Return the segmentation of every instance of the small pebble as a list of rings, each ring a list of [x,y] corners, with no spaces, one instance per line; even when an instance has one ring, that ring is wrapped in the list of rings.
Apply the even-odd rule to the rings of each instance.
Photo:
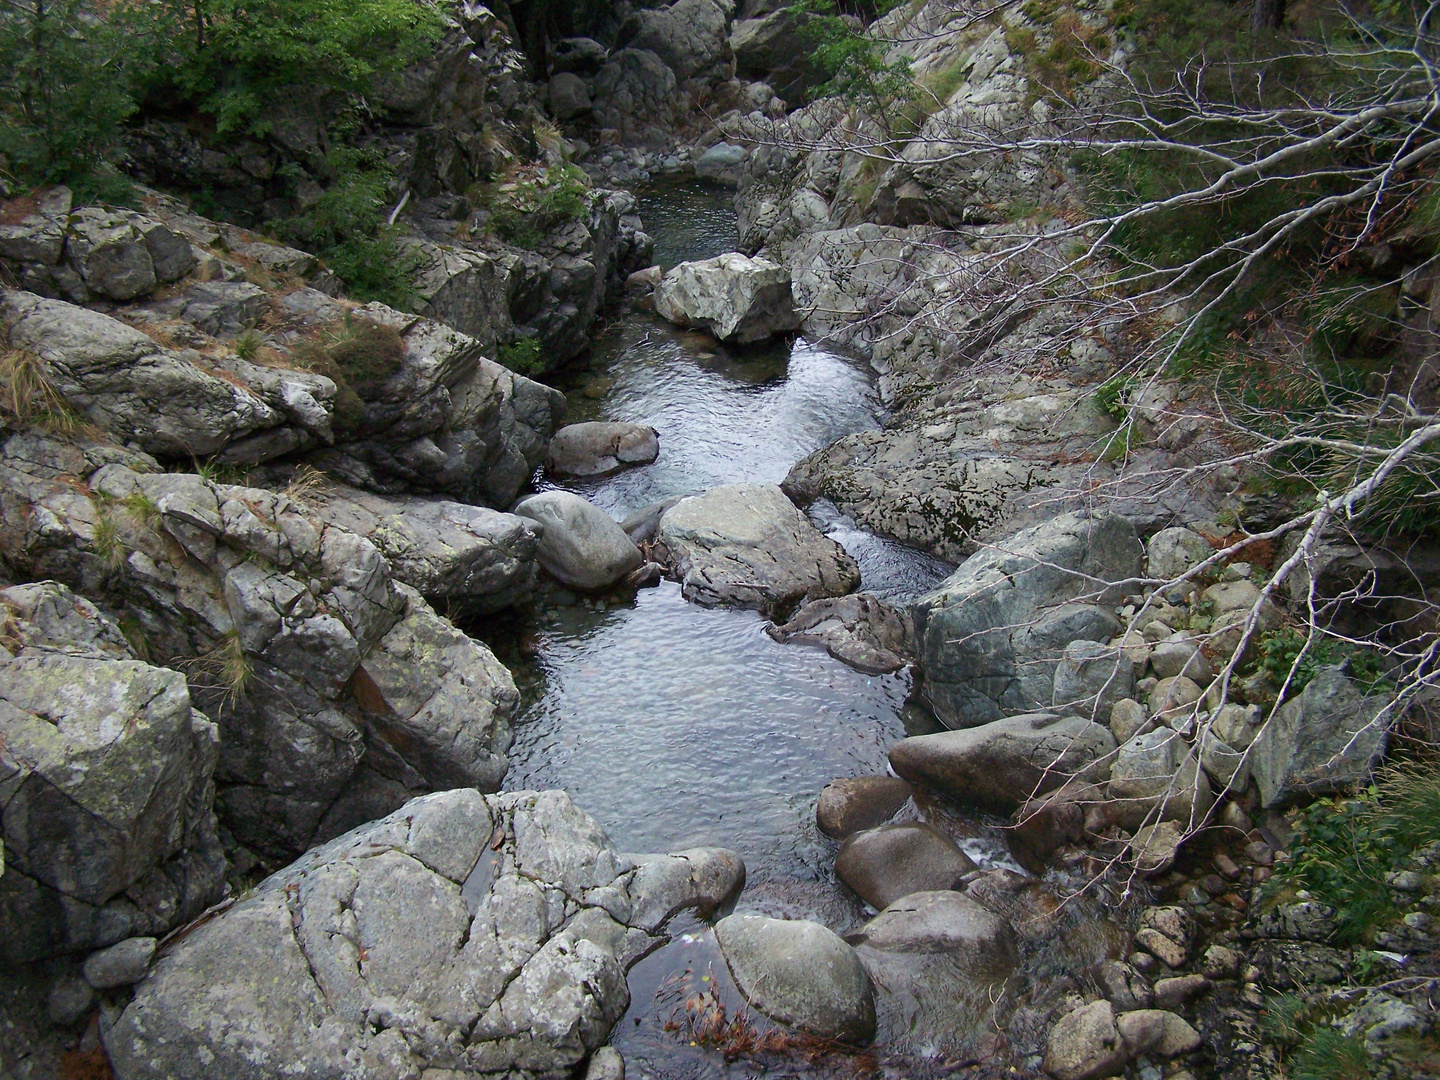
[[[1219,874],[1230,881],[1237,880],[1241,874],[1241,868],[1226,853],[1220,852],[1215,855],[1212,862]]]
[[[1158,961],[1148,953],[1137,950],[1128,955],[1126,962],[1133,968],[1143,974],[1150,974],[1158,967]]]

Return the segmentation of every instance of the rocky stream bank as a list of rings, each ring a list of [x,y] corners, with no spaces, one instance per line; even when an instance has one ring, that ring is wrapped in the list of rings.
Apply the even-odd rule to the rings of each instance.
[[[617,18],[613,40],[559,42],[542,83],[528,82],[503,17],[466,3],[437,62],[393,90],[389,144],[415,197],[400,221],[417,253],[415,312],[347,299],[345,285],[312,256],[146,188],[140,209],[81,206],[62,188],[15,198],[0,208],[0,312],[8,394],[0,439],[0,1077],[592,1078],[786,1075],[1274,1078],[1322,1032],[1376,1077],[1431,1075],[1440,950],[1440,846],[1418,847],[1384,877],[1384,923],[1363,943],[1345,934],[1342,913],[1282,876],[1305,842],[1306,804],[1369,782],[1396,720],[1361,671],[1324,664],[1293,694],[1246,647],[1252,634],[1284,631],[1301,596],[1269,585],[1284,549],[1217,555],[1265,506],[1233,476],[1134,483],[1100,453],[1119,425],[1095,398],[1133,327],[1075,341],[1060,311],[1021,312],[983,342],[935,283],[979,269],[999,227],[966,210],[1010,193],[1063,203],[1074,188],[1046,163],[886,172],[863,209],[854,198],[854,156],[823,144],[834,103],[801,104],[814,74],[794,55],[792,14],[776,3],[680,0]],[[610,183],[530,249],[497,241],[464,191],[486,167],[480,117],[559,125],[551,153]],[[944,5],[914,4],[888,15],[884,31],[916,64],[964,74],[945,107],[1040,124],[997,12],[953,30]],[[221,166],[179,128],[138,128],[137,171],[173,191],[205,182],[251,210],[273,197],[264,174],[305,147],[252,147],[269,165]],[[1157,382],[1141,405],[1140,474],[1195,461],[1213,434],[1183,406],[1188,387]],[[1388,555],[1335,545],[1312,580],[1404,569]],[[545,359],[526,376],[498,360],[529,340]]]

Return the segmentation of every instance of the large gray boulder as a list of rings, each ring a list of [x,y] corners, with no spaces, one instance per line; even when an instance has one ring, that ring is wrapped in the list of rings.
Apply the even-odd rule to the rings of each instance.
[[[674,324],[707,330],[722,341],[743,345],[757,343],[800,328],[791,291],[789,270],[763,258],[751,258],[739,253],[728,253],[703,261],[683,263],[670,270],[655,289],[655,311]]]
[[[568,121],[590,114],[592,104],[589,88],[585,81],[575,74],[568,72],[559,72],[552,77],[548,85],[548,98],[551,115],[562,121]]]
[[[962,802],[975,803],[1006,812],[1016,809],[1032,796],[1057,789],[1073,777],[1095,782],[1105,779],[1116,744],[1108,729],[1083,717],[1040,713],[1019,715],[969,729],[905,738],[890,748],[889,759],[898,776],[942,792]]]
[[[1201,562],[1215,554],[1216,549],[1205,537],[1187,528],[1173,527],[1160,530],[1147,542],[1148,572],[1150,577],[1166,581],[1179,577]]]
[[[788,4],[759,17],[736,20],[732,28],[730,44],[735,57],[737,74],[740,78],[765,81],[787,105],[793,107],[803,104],[807,91],[827,78],[824,67],[815,61],[811,50],[797,47],[804,25],[813,17],[791,11]]]
[[[1119,630],[1111,605],[1116,591],[1109,585],[1138,576],[1144,551],[1131,523],[1114,514],[1067,513],[999,541],[970,557],[941,586],[912,605],[918,656],[925,678],[922,692],[940,720],[953,728],[989,723],[1005,713],[1048,707],[1053,699],[1055,672],[1067,646],[1076,640],[1107,641]]]
[[[718,921],[715,935],[740,991],[753,1006],[774,1019],[818,1036],[859,1043],[873,1038],[876,1026],[874,994],[870,979],[851,947],[827,928],[813,922],[777,919],[751,914],[735,914]]]
[[[592,117],[597,127],[632,133],[642,131],[648,125],[662,124],[675,114],[677,83],[674,71],[658,56],[648,49],[624,48],[613,53],[594,79]]]
[[[26,434],[0,445],[0,538],[14,573],[56,578],[105,600],[151,656],[164,657],[187,674],[194,702],[220,726],[216,807],[239,844],[278,863],[355,824],[389,812],[417,793],[461,783],[497,786],[511,736],[508,721],[519,701],[513,681],[484,646],[455,632],[415,591],[397,582],[377,546],[285,493],[214,483],[194,474],[162,473],[136,455],[110,447],[89,450]]]
[[[336,484],[323,486],[306,495],[306,502],[328,521],[367,539],[386,557],[395,579],[420,591],[428,600],[454,602],[480,613],[489,613],[527,599],[534,585],[541,531],[531,520],[489,509],[444,500],[381,496]]]
[[[1050,1031],[1043,1063],[1044,1071],[1056,1080],[1096,1080],[1121,1073],[1130,1059],[1129,1051],[1117,1027],[1115,1013],[1109,1001],[1099,1000],[1068,1013]]]
[[[561,491],[549,491],[527,497],[516,504],[513,511],[516,515],[537,522],[543,532],[538,554],[541,565],[560,582],[580,589],[597,590],[611,587],[644,562],[640,551],[615,521],[599,507],[572,493]]]
[[[1200,826],[1215,801],[1207,775],[1200,769],[1197,757],[1180,733],[1162,726],[1153,731],[1135,736],[1119,748],[1112,768],[1108,792],[1123,823],[1132,830],[1148,819],[1177,821],[1187,830]]]
[[[47,300],[29,293],[6,290],[0,293],[0,323],[6,327],[7,345],[43,360],[43,374],[58,395],[88,421],[153,455],[207,458],[255,431],[282,426],[287,418],[252,391],[208,373],[183,355],[164,349],[147,335],[107,316],[58,300]]]
[[[1055,670],[1052,708],[1056,711],[1066,711],[1093,718],[1108,717],[1117,701],[1131,698],[1134,690],[1134,665],[1125,651],[1099,642],[1082,640],[1068,643]]]
[[[653,463],[659,455],[658,434],[654,428],[643,425],[617,422],[586,422],[562,427],[551,439],[544,466],[548,475],[564,477],[593,477],[606,475],[628,467]]]
[[[1015,934],[1008,922],[958,891],[931,891],[913,893],[884,909],[852,938],[856,953],[878,988],[879,1037],[887,1046],[929,1054],[957,1052],[983,1032],[990,1020],[995,993],[1017,967],[1020,959]]]
[[[118,1080],[239,1080],[243,1078],[364,1076],[373,1080],[479,1073],[567,1076],[601,1045],[630,1002],[624,970],[659,941],[631,921],[636,906],[669,906],[668,898],[637,891],[635,866],[615,851],[601,829],[559,792],[492,795],[461,789],[414,800],[392,815],[340,837],[263,882],[250,896],[172,945],[103,1038]]]
[[[719,487],[683,500],[665,512],[658,523],[657,538],[666,549],[686,599],[706,605],[727,605],[767,610],[784,608],[797,602],[843,595],[854,590],[860,583],[859,567],[838,543],[821,534],[775,485],[742,484]]]
[[[733,75],[734,65],[729,40],[729,23],[735,7],[733,0],[678,0],[669,6],[637,11],[621,26],[618,39],[620,45],[635,49],[653,51],[682,81],[696,77],[722,82]]]
[[[893,776],[864,776],[834,780],[823,789],[817,801],[816,818],[820,831],[833,838],[842,841],[854,833],[876,827],[890,821],[912,796],[911,786],[905,781]]]
[[[1265,723],[1249,749],[1249,770],[1259,789],[1263,805],[1268,808],[1282,807],[1302,797],[1332,793],[1366,781],[1383,754],[1393,714],[1388,708],[1389,698],[1381,694],[1365,696],[1338,666],[1322,668],[1299,695],[1281,706],[1277,713]]]
[[[216,726],[194,707],[184,674],[139,662],[118,627],[89,603],[53,581],[0,590],[6,616],[4,652],[0,652],[0,832],[5,856],[0,881],[0,963],[18,963],[111,945],[137,934],[157,935],[192,917],[220,896],[224,869],[212,809],[219,738]]]
[[[976,868],[974,864],[947,835],[928,823],[906,822],[879,826],[852,834],[842,845],[836,859],[836,875],[858,895],[876,909],[881,909],[913,893],[952,889],[966,873]]]

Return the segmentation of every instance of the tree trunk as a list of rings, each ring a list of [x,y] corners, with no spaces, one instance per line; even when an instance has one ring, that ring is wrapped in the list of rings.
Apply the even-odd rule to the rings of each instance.
[[[1286,12],[1286,0],[1252,0],[1251,24],[1254,30],[1279,29],[1284,20]]]

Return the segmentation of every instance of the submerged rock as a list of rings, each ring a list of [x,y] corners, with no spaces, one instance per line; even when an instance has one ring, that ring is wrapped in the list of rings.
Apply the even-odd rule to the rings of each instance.
[[[906,667],[913,627],[907,614],[868,594],[853,594],[847,596],[817,600],[804,605],[785,623],[767,627],[767,633],[777,641],[820,644],[833,657],[867,674],[887,674]]]
[[[886,907],[851,939],[856,953],[877,987],[880,1038],[887,1044],[929,1053],[955,1051],[982,1033],[992,1011],[994,994],[1019,965],[1020,955],[1010,923],[961,893],[949,891],[916,892]]]
[[[841,847],[836,860],[836,875],[872,907],[881,909],[913,893],[950,889],[976,866],[947,835],[927,823],[907,822],[880,826],[852,834]]]
[[[876,1027],[874,994],[870,979],[852,948],[827,928],[813,922],[781,920],[757,915],[729,915],[715,925],[716,937],[740,991],[752,1005],[770,1017],[823,1038],[833,1038],[851,1042],[865,1042],[874,1036]]]
[[[794,308],[789,273],[784,267],[760,258],[751,259],[737,252],[702,261],[679,264],[667,273],[655,291],[655,311],[674,324],[708,330],[719,340],[743,345],[754,344],[800,328],[800,319]]]
[[[633,925],[632,909],[671,907],[670,899],[639,890],[633,864],[615,852],[601,829],[561,792],[522,792],[488,796],[465,788],[425,797],[327,844],[262,883],[250,896],[173,944],[103,1039],[118,1080],[164,1077],[204,1080],[283,1075],[312,1077],[362,1075],[373,1080],[397,1080],[435,1072],[568,1075],[603,1044],[630,1001],[624,969],[655,943],[651,934]]]
[[[859,567],[839,544],[820,533],[776,485],[741,484],[715,488],[703,494],[684,499],[662,514],[656,536],[668,551],[686,598],[696,603],[765,609],[784,608],[799,601],[844,595],[859,586]]]
[[[594,590],[609,588],[642,565],[644,560],[639,550],[616,522],[600,508],[577,495],[562,491],[549,491],[527,497],[514,506],[515,515],[538,522],[543,529],[538,555],[541,565],[559,581],[576,588]]]
[[[546,472],[551,476],[572,477],[590,477],[603,476],[631,466],[649,464],[655,461],[659,453],[658,433],[651,427],[636,424],[608,422],[586,422],[567,426],[559,430],[551,440],[545,463]]]

